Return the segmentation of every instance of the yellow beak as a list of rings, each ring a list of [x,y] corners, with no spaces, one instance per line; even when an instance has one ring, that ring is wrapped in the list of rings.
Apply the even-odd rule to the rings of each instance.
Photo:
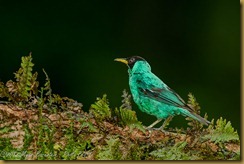
[[[113,60],[116,61],[124,63],[127,65],[128,65],[128,61],[124,58],[117,58]]]

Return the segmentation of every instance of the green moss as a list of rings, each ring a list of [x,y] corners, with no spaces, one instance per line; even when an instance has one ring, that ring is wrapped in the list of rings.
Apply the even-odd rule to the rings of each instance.
[[[192,154],[189,153],[191,152],[186,153],[185,150],[184,150],[187,144],[187,142],[179,142],[172,146],[167,146],[153,151],[149,154],[154,158],[152,159],[159,160],[197,160],[200,158]]]
[[[123,153],[121,149],[120,148],[120,142],[119,138],[115,137],[111,137],[110,139],[106,140],[106,145],[102,146],[99,146],[97,152],[96,157],[94,157],[98,160],[121,160]]]

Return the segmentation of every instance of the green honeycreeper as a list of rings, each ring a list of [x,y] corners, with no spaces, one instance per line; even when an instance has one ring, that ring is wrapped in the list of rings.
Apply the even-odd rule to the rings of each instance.
[[[195,113],[191,107],[187,105],[181,97],[174,91],[170,88],[160,79],[156,75],[151,72],[151,68],[146,60],[139,56],[134,56],[126,58],[118,58],[114,60],[124,63],[128,66],[129,80],[129,84],[133,99],[138,106],[141,111],[146,113],[157,117],[157,120],[146,128],[150,129],[151,128],[164,119],[165,119],[164,124],[158,129],[162,130],[172,117],[176,115],[181,115],[190,117],[200,122],[205,125],[208,125],[210,122]]]

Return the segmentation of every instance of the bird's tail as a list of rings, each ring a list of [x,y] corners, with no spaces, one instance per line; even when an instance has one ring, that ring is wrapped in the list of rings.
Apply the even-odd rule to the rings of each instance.
[[[182,112],[183,114],[196,120],[200,122],[205,125],[211,124],[210,123],[210,122],[199,115],[196,114],[184,109]]]

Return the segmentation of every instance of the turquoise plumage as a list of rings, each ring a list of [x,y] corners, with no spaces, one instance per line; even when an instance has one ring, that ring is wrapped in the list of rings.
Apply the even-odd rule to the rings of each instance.
[[[115,61],[123,62],[128,66],[129,80],[129,84],[133,99],[138,106],[140,110],[146,113],[157,117],[157,120],[147,128],[151,128],[163,119],[166,119],[167,121],[176,115],[181,115],[190,117],[206,125],[208,125],[210,122],[193,112],[193,111],[184,101],[177,93],[170,88],[160,79],[156,75],[151,72],[151,68],[147,61],[141,57],[137,56],[131,56],[133,57],[115,59]],[[161,130],[164,128],[166,121],[160,128]]]

